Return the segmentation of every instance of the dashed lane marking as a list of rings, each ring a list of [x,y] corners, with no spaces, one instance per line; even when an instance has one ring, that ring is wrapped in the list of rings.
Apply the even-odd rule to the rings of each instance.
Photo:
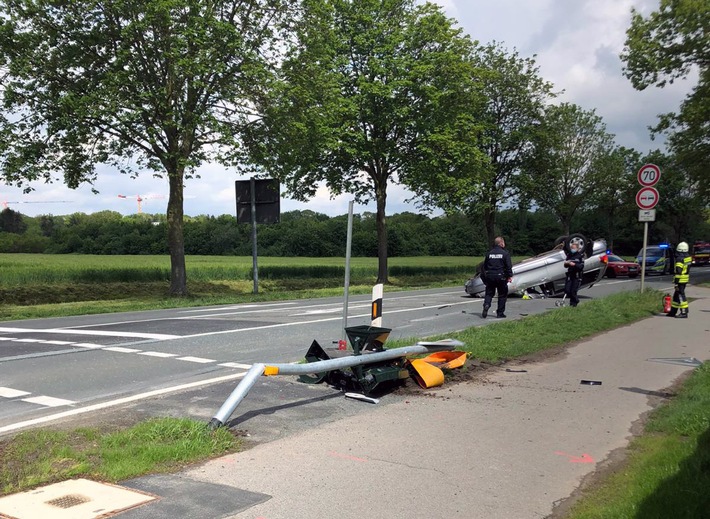
[[[197,357],[190,356],[187,356],[183,357],[179,357],[175,360],[187,361],[188,362],[200,363],[204,364],[209,363],[216,362],[216,360]]]
[[[28,338],[25,338],[21,339],[17,339],[13,342],[28,343],[41,343],[45,342],[44,340]]]
[[[51,397],[42,395],[40,396],[20,399],[25,402],[32,403],[40,405],[47,407],[56,407],[72,405],[76,403],[75,401]]]
[[[14,341],[18,339],[14,337],[0,337],[0,341]]]
[[[0,387],[0,397],[9,398],[16,398],[21,396],[25,396],[31,394],[30,392],[23,391],[5,387]]]
[[[152,351],[144,351],[146,352],[142,352],[138,353],[139,355],[152,356],[152,357],[165,358],[177,357],[179,355],[175,354]]]
[[[102,345],[90,343],[72,343],[72,346],[75,346],[90,349],[100,349],[105,347]]]
[[[119,347],[106,347],[102,349],[105,351],[109,351],[123,353],[137,353],[141,351],[141,350],[131,348]]]
[[[130,332],[107,331],[101,330],[90,330],[66,328],[36,329],[26,328],[0,327],[0,332],[11,333],[40,333],[53,334],[76,335],[88,335],[93,336],[116,337],[139,338],[147,339],[166,340],[177,339],[181,337],[176,335],[148,333]]]
[[[223,363],[219,364],[219,366],[231,368],[242,369],[248,370],[253,366],[249,364],[245,364],[229,362],[227,363]]]

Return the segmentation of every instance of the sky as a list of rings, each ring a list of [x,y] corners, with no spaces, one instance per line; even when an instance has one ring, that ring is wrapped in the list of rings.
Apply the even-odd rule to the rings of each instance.
[[[622,63],[618,57],[623,48],[632,6],[645,15],[658,8],[658,0],[435,0],[475,40],[484,42],[496,41],[526,57],[535,55],[542,77],[553,83],[561,101],[576,103],[586,110],[594,109],[603,119],[609,132],[616,135],[616,143],[643,152],[662,147],[662,140],[651,141],[648,128],[655,124],[657,114],[675,111],[692,86],[688,81],[678,81],[664,89],[650,88],[642,92],[636,91],[622,74]],[[137,212],[137,196],[144,197],[142,212],[163,213],[166,209],[168,189],[167,180],[155,178],[150,172],[133,179],[107,167],[100,167],[97,181],[93,186],[100,194],[93,194],[89,185],[71,191],[59,182],[53,184],[33,183],[34,191],[28,194],[0,182],[0,202],[29,216],[110,210],[128,215]],[[216,164],[206,164],[199,169],[200,178],[187,180],[185,186],[185,214],[189,216],[235,214],[235,180],[247,179]],[[347,213],[349,196],[343,195],[333,198],[324,186],[307,204],[284,198],[281,202],[281,211],[306,209],[334,216]],[[407,211],[419,212],[415,204],[408,202],[412,195],[400,186],[390,185],[388,189],[387,215]],[[355,212],[375,211],[374,203],[355,206]],[[117,195],[125,195],[133,198],[122,199]]]

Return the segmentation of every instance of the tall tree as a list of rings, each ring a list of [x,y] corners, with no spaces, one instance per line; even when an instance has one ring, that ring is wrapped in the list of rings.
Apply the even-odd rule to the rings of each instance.
[[[421,196],[426,205],[435,205],[449,212],[461,211],[473,220],[483,219],[488,241],[491,246],[497,233],[496,216],[500,203],[511,198],[516,194],[516,176],[525,170],[531,161],[534,137],[539,130],[544,111],[545,103],[554,97],[552,84],[542,79],[534,58],[523,58],[515,51],[509,52],[497,42],[474,48],[471,58],[474,69],[470,87],[475,89],[483,96],[484,104],[471,104],[466,107],[469,117],[481,123],[482,131],[478,145],[481,155],[487,160],[477,168],[462,168],[452,169],[449,183],[432,186],[425,177],[417,186],[416,192]]]
[[[659,8],[645,17],[636,11],[632,11],[632,21],[627,33],[626,45],[621,57],[626,64],[624,73],[636,89],[641,90],[653,85],[661,88],[679,78],[687,78],[695,68],[699,74],[698,83],[682,103],[678,113],[663,114],[654,132],[667,132],[669,136],[668,142],[677,159],[694,181],[700,181],[699,193],[707,202],[710,195],[710,184],[707,180],[707,158],[710,154],[710,0],[660,0]]]
[[[537,137],[535,158],[533,162],[536,168],[535,173],[521,179],[527,194],[533,198],[541,208],[552,211],[559,219],[564,233],[569,234],[571,221],[577,211],[590,203],[595,195],[597,186],[606,184],[610,172],[603,167],[604,160],[613,149],[613,136],[607,133],[606,128],[601,118],[592,111],[586,111],[574,104],[565,103],[558,105],[552,105],[547,109],[541,129]]]
[[[472,101],[473,93],[464,80],[470,76],[465,58],[470,42],[437,5],[417,5],[416,0],[305,0],[295,39],[289,47],[279,81],[271,85],[271,95],[261,101],[265,117],[252,127],[248,142],[250,153],[249,160],[282,179],[289,192],[297,199],[305,200],[314,195],[320,182],[324,181],[332,194],[350,193],[359,201],[375,199],[377,208],[378,282],[387,282],[387,245],[386,206],[388,184],[399,182],[410,184],[425,170],[433,176],[472,150],[474,126],[470,120],[461,117],[463,106]]]
[[[146,168],[168,179],[169,191],[167,214],[169,248],[171,260],[171,294],[182,295],[187,292],[183,231],[183,185],[198,165],[211,159],[230,165],[235,140],[253,116],[251,98],[267,74],[277,21],[290,3],[285,0],[78,0],[49,2],[45,0],[0,0],[0,9],[4,14],[0,28],[0,61],[7,69],[1,96],[7,115],[0,132],[2,179],[18,186],[37,179],[52,180],[55,171],[61,172],[68,187],[96,180],[96,164],[109,163],[130,174]]]
[[[635,195],[639,187],[637,180],[637,174],[641,161],[641,154],[635,150],[623,147],[616,147],[609,153],[602,156],[594,166],[599,173],[593,190],[590,194],[588,207],[594,210],[597,222],[602,223],[608,247],[614,251],[614,241],[617,235],[618,220],[628,220],[629,213],[636,214]]]

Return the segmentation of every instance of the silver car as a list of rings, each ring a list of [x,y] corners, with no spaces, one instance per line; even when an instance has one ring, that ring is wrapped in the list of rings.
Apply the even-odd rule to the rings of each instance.
[[[563,294],[567,270],[564,266],[567,251],[571,242],[577,242],[585,249],[585,264],[580,288],[590,287],[603,278],[607,267],[607,245],[605,240],[588,241],[581,235],[575,234],[568,237],[560,237],[552,250],[522,261],[513,265],[513,275],[512,282],[508,283],[509,293],[522,295],[526,293],[547,296]],[[475,297],[482,297],[485,293],[485,286],[478,272],[474,277],[469,279],[465,285],[465,292]]]

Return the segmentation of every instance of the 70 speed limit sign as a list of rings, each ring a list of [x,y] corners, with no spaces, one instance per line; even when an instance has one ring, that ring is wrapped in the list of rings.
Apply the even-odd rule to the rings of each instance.
[[[643,165],[639,170],[637,176],[639,184],[645,187],[651,187],[655,185],[660,180],[661,172],[659,167],[651,163]]]

